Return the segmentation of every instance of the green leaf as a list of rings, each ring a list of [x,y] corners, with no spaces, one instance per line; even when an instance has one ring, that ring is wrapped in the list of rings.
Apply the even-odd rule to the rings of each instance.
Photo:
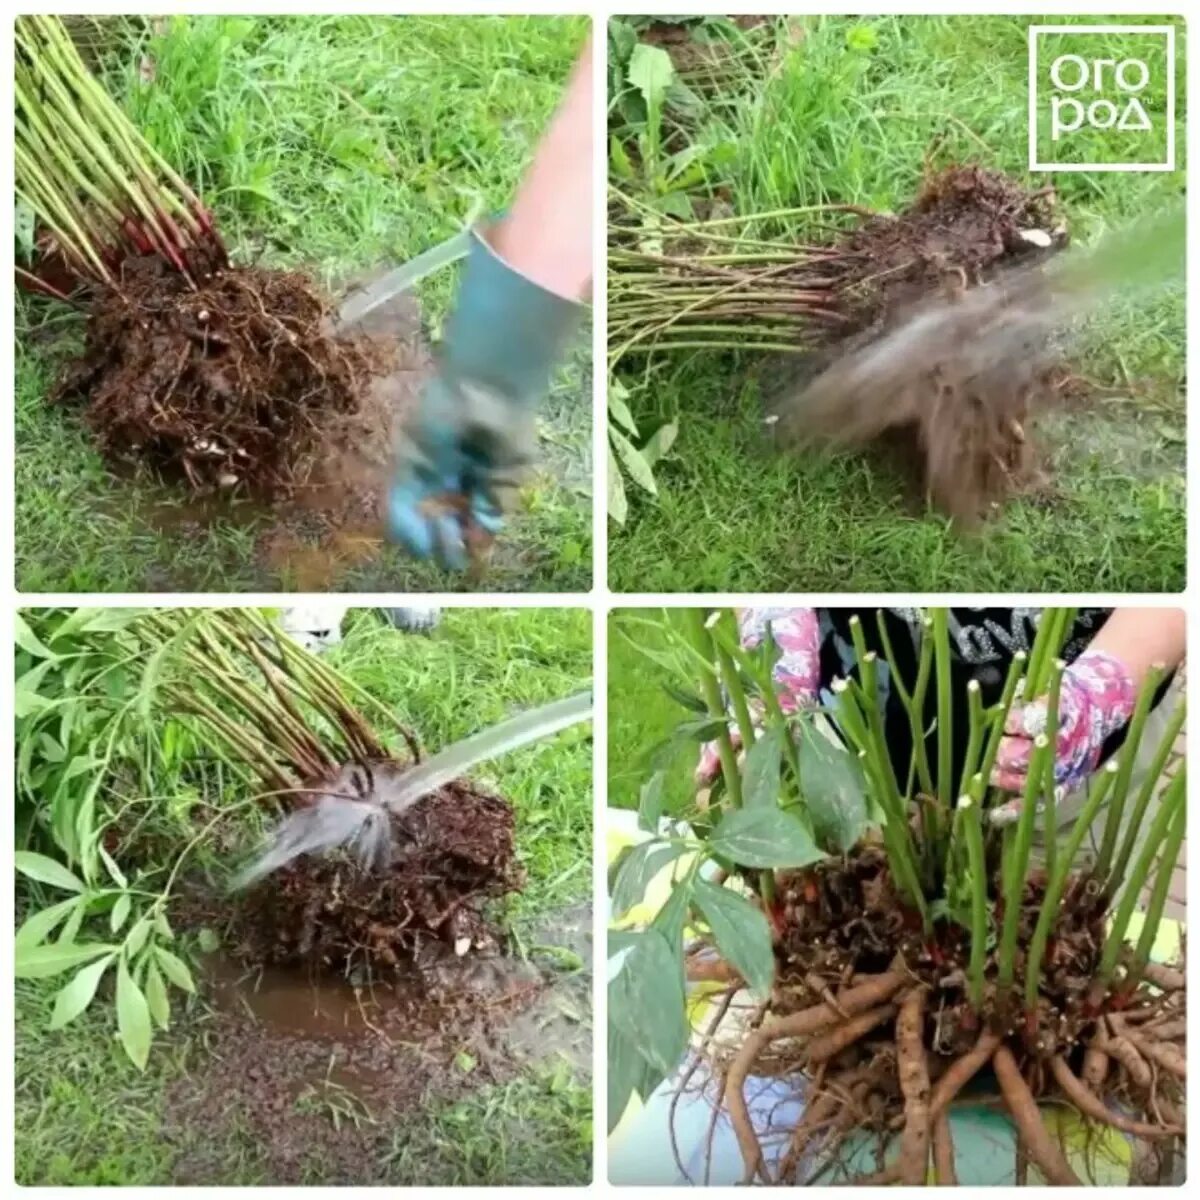
[[[609,431],[610,443],[615,447],[618,457],[632,480],[651,495],[657,495],[657,488],[651,467],[642,456],[640,452],[626,436],[610,426]]]
[[[641,901],[649,884],[661,869],[680,856],[686,848],[679,843],[664,843],[652,840],[640,843],[632,848],[626,856],[618,873],[612,896],[613,914],[617,917],[623,916],[628,910]]]
[[[220,947],[220,939],[214,930],[206,927],[199,930],[198,937],[198,946],[202,953],[213,953]]]
[[[116,957],[115,952],[81,969],[57,994],[54,1009],[48,1029],[55,1030],[64,1027],[83,1013],[91,1003],[102,977]]]
[[[14,714],[17,719],[27,717],[45,708],[51,703],[50,698],[39,693],[38,689],[43,679],[57,664],[52,660],[43,660],[29,670],[24,672],[16,679],[14,701]]]
[[[641,451],[643,459],[652,467],[662,460],[671,449],[676,439],[678,432],[678,425],[672,421],[659,427],[650,437]]]
[[[798,752],[802,796],[819,843],[840,852],[847,852],[855,845],[868,825],[867,785],[860,761],[842,747],[835,745],[818,730],[809,725],[803,729]]]
[[[110,915],[110,928],[112,933],[116,934],[122,928],[129,916],[133,904],[129,893],[124,893],[117,898]]]
[[[610,139],[609,166],[611,174],[617,178],[628,181],[636,177],[636,172],[622,141],[617,135],[613,134]]]
[[[191,994],[195,994],[195,988],[190,971],[181,959],[161,946],[156,946],[155,953],[157,960],[168,980],[182,990]]]
[[[663,794],[665,782],[665,771],[658,770],[642,785],[639,791],[638,823],[640,829],[652,833],[657,832],[663,811]]]
[[[723,717],[710,717],[699,720],[682,722],[676,729],[676,735],[681,738],[686,738],[698,743],[703,744],[713,740],[728,728],[728,719]]]
[[[628,502],[620,470],[610,442],[608,449],[607,488],[607,510],[609,517],[619,525],[624,526],[628,512]]]
[[[73,942],[65,945],[57,943],[19,949],[15,957],[15,974],[17,978],[35,979],[52,977],[101,955],[117,951],[117,946],[97,943],[77,944]]]
[[[675,701],[696,714],[707,718],[708,711],[706,702],[699,694],[680,687],[672,682],[668,681],[662,683],[663,690]]]
[[[631,435],[636,436],[638,431],[630,411],[624,399],[626,392],[623,386],[614,381],[609,387],[608,396],[608,412],[615,422]]]
[[[762,868],[800,868],[826,857],[812,839],[804,825],[797,817],[776,807],[761,806],[730,811],[721,819],[708,843],[709,850],[739,865]]]
[[[674,66],[669,54],[660,47],[639,43],[631,53],[627,74],[630,84],[639,90],[649,109],[660,106],[675,75]]]
[[[37,637],[18,611],[13,614],[14,626],[14,638],[16,645],[36,658],[55,660],[59,657]]]
[[[665,1073],[656,1069],[641,1056],[632,1040],[622,1033],[610,1016],[607,1034],[607,1090],[608,1132],[612,1132],[620,1120],[634,1094],[646,1101],[665,1077]]]
[[[665,937],[669,946],[682,962],[682,941],[691,902],[693,875],[689,873],[674,884],[667,900],[651,922],[651,926]]]
[[[127,878],[110,854],[100,842],[97,847],[101,858],[114,882],[121,888],[129,887]]]
[[[769,923],[761,909],[749,900],[728,888],[720,887],[698,879],[694,884],[693,899],[713,933],[717,949],[740,973],[756,994],[763,999],[769,996],[775,977],[775,957]]]
[[[763,732],[746,753],[743,768],[743,803],[748,808],[763,806],[777,807],[780,794],[780,775],[784,730],[783,725],[772,725]]]
[[[64,918],[83,902],[83,897],[73,897],[31,914],[16,932],[14,946],[18,954],[24,949],[29,949],[42,943]]]
[[[665,1077],[674,1071],[686,1051],[689,1035],[681,958],[671,948],[661,932],[651,929],[634,935],[631,947],[625,953],[617,974],[608,985],[608,1017],[642,1058]]]
[[[164,910],[160,907],[155,909],[153,917],[154,928],[160,936],[169,941],[174,939],[174,933]]]
[[[132,977],[126,961],[122,956],[118,967],[116,1004],[119,1034],[126,1053],[139,1070],[144,1070],[148,1057],[153,1035],[149,1008],[145,996]]]
[[[456,1069],[465,1074],[473,1072],[478,1064],[477,1059],[466,1051],[460,1051],[455,1055],[454,1062]]]
[[[17,851],[14,856],[16,869],[29,878],[62,889],[82,893],[85,885],[73,873],[60,863],[46,856],[30,851]]]
[[[136,956],[145,945],[151,931],[152,919],[148,916],[143,916],[134,925],[127,936],[125,944],[126,952],[130,957]]]
[[[170,1013],[170,1001],[161,975],[153,959],[148,959],[145,983],[145,993],[148,1009],[155,1024],[164,1031],[169,1029]]]

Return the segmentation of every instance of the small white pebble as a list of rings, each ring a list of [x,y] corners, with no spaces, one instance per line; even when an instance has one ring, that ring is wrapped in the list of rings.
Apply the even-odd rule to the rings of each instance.
[[[239,481],[239,477],[231,473],[222,473],[218,478],[218,483],[221,488],[233,488]]]
[[[207,322],[210,318],[210,314],[208,310],[201,310],[197,315],[197,319],[202,323]]]
[[[1019,231],[1019,235],[1021,239],[1030,244],[1039,248],[1049,248],[1053,243],[1053,239],[1051,235],[1044,231],[1039,229],[1028,229]]]
[[[471,939],[465,936],[457,938],[454,944],[454,951],[456,956],[461,957],[467,954],[471,947]]]

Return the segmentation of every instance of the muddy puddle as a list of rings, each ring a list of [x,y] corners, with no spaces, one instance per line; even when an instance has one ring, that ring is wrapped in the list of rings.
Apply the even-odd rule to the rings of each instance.
[[[386,1164],[406,1126],[427,1112],[528,1072],[559,1069],[585,1079],[591,1072],[591,909],[579,905],[523,933],[524,953],[457,956],[449,949],[389,981],[316,979],[301,971],[275,967],[248,969],[219,954],[207,957],[201,994],[209,1007],[196,1032],[204,1049],[189,1074],[171,1086],[168,1139],[179,1144],[173,1184],[234,1183],[226,1156],[206,1149],[235,1139],[252,1144],[265,1182],[395,1183]],[[196,1129],[211,1130],[214,1136],[197,1145]]]

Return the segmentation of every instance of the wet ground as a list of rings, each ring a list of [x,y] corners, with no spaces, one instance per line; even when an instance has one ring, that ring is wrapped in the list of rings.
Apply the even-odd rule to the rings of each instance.
[[[232,1138],[255,1144],[263,1181],[277,1184],[318,1182],[367,1185],[399,1182],[387,1166],[407,1127],[428,1111],[533,1070],[561,1066],[578,1079],[591,1076],[591,909],[580,905],[525,933],[526,955],[447,956],[386,984],[358,987],[344,981],[319,981],[299,971],[280,968],[247,970],[225,957],[209,957],[202,994],[211,1006],[194,1031],[207,1051],[168,1095],[169,1124],[163,1135],[180,1146],[172,1184],[181,1185],[235,1183],[225,1149]],[[196,1129],[208,1130],[211,1136],[199,1142]]]

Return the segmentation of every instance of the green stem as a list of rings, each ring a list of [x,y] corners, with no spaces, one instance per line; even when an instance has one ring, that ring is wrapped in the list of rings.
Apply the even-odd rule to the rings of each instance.
[[[1112,763],[1101,772],[1099,780],[1089,785],[1087,798],[1064,848],[1053,869],[1047,870],[1047,886],[1029,949],[1026,968],[1025,1003],[1027,1011],[1035,1008],[1040,984],[1041,966],[1050,933],[1058,913],[1067,883],[1075,869],[1075,858],[1115,779],[1116,764]]]
[[[1119,768],[1106,820],[1098,861],[1101,878],[1108,877],[1106,885],[1109,894],[1114,895],[1121,885],[1121,876],[1128,862],[1121,864],[1121,873],[1111,869],[1123,821],[1124,810],[1134,767],[1139,753],[1142,731],[1156,692],[1165,671],[1164,664],[1153,664],[1148,670],[1138,695],[1123,743],[1118,754]],[[1137,830],[1130,828],[1130,835],[1135,837]]]
[[[987,917],[988,883],[985,854],[982,833],[980,804],[965,794],[958,802],[958,813],[966,845],[971,884],[971,947],[968,968],[968,994],[973,1009],[978,1012],[982,1011],[985,966],[987,951]]]
[[[1002,990],[1010,990],[1013,984],[1016,944],[1034,828],[1036,823],[1037,808],[1049,744],[1042,734],[1035,741],[1020,814],[1011,846],[1004,884],[1004,916],[998,955],[998,981]]]
[[[1047,708],[1046,735],[1050,748],[1047,758],[1044,792],[1045,865],[1048,875],[1053,875],[1056,861],[1057,849],[1057,784],[1056,772],[1060,696],[1062,679],[1066,664],[1062,659],[1055,659],[1051,669]]]
[[[1130,982],[1135,986],[1149,962],[1163,916],[1171,879],[1175,871],[1186,828],[1186,803],[1179,803],[1166,840],[1138,942],[1134,952]]]
[[[726,792],[731,807],[738,810],[742,805],[741,781],[734,748],[727,727],[728,716],[726,712],[715,667],[715,653],[711,636],[706,626],[705,610],[697,607],[684,610],[685,635],[694,650],[707,665],[700,671],[700,684],[709,715],[720,720],[720,728],[716,740]]]
[[[917,678],[914,689],[910,692],[905,685],[895,657],[884,613],[880,610],[877,614],[877,626],[893,685],[900,697],[907,715],[913,747],[913,756],[921,793],[930,797],[935,794],[925,741],[924,724],[924,698],[932,663],[932,642],[927,636],[922,638]]]
[[[1096,976],[1097,986],[1106,987],[1110,982],[1126,937],[1130,921],[1158,853],[1166,838],[1177,809],[1186,806],[1186,764],[1181,764],[1180,769],[1166,789],[1141,851],[1125,884],[1117,911],[1111,922]]]
[[[937,695],[937,788],[939,801],[944,810],[949,812],[952,801],[953,782],[951,778],[953,751],[951,676],[951,664],[949,634],[949,613],[947,608],[935,608],[932,615]]]

